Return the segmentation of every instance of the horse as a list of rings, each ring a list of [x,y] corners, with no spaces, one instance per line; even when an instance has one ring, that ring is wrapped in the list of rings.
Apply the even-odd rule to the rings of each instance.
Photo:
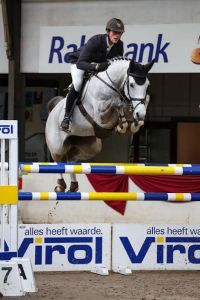
[[[106,71],[91,74],[83,88],[80,98],[74,108],[72,119],[72,123],[71,132],[66,132],[61,129],[60,125],[64,116],[66,97],[57,96],[50,100],[48,105],[49,113],[45,128],[45,132],[46,142],[52,158],[56,162],[77,162],[88,161],[101,151],[102,147],[102,139],[109,136],[114,132],[123,134],[137,132],[144,123],[148,104],[150,98],[147,92],[149,82],[147,75],[154,63],[154,61],[147,64],[143,65],[127,58],[119,57],[109,60],[110,65]],[[54,191],[65,191],[66,185],[61,173]],[[70,174],[71,180],[69,191],[73,192],[78,190],[78,184],[75,174]]]

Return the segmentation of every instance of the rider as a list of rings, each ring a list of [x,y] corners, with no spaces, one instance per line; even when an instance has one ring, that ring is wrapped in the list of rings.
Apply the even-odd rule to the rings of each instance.
[[[106,60],[113,58],[117,56],[123,56],[123,43],[120,39],[124,31],[124,24],[120,19],[116,18],[112,18],[107,22],[106,27],[106,34],[101,34],[95,35],[89,39],[87,43],[83,47],[77,51],[70,54],[69,56],[69,60],[71,64],[71,69],[72,83],[73,83],[67,96],[66,102],[65,115],[63,120],[61,124],[61,128],[65,131],[70,132],[70,126],[72,111],[73,104],[76,98],[77,98],[82,87],[83,77],[85,71],[93,71],[100,72],[104,71],[108,68],[109,64]]]

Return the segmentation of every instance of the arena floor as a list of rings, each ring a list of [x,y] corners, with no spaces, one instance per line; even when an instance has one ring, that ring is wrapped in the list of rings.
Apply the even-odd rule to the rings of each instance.
[[[114,273],[112,273],[108,276],[102,276],[87,272],[59,272],[55,273],[51,272],[45,273],[35,273],[35,275],[38,292],[33,294],[28,294],[24,297],[16,297],[8,298],[6,299],[41,300],[55,300],[53,299],[62,300],[74,299],[77,300],[105,300],[115,300],[113,299],[128,300],[200,300],[199,277],[200,275],[199,271],[137,271],[130,275],[126,276]]]

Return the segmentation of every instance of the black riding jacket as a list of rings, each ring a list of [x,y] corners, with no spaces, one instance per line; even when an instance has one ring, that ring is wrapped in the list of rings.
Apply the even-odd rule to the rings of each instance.
[[[77,68],[88,71],[92,71],[95,70],[95,64],[90,64],[93,63],[100,63],[104,62],[108,59],[113,58],[119,56],[123,56],[124,51],[123,46],[123,42],[120,40],[115,44],[111,47],[110,51],[107,54],[107,34],[99,34],[90,38],[86,44],[81,48],[77,51],[70,54],[69,57],[69,61],[72,63],[76,63],[77,67]]]

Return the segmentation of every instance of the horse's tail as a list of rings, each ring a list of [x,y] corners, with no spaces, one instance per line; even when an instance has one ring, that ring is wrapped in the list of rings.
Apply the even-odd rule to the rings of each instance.
[[[62,96],[56,96],[54,97],[49,101],[47,106],[48,108],[48,113],[50,113],[55,106],[63,99],[65,98]]]

